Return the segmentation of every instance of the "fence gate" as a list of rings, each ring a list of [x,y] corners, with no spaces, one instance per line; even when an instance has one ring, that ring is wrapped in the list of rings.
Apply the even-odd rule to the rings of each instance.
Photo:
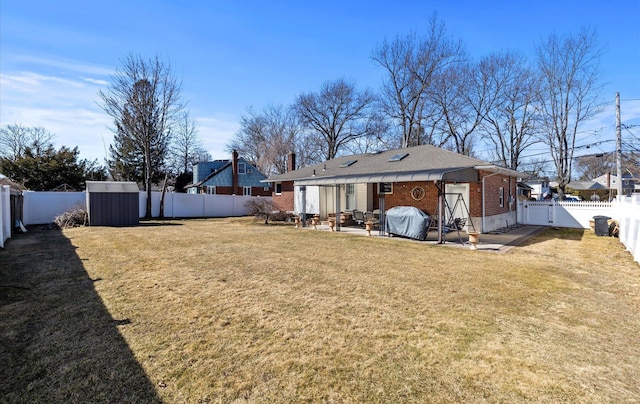
[[[518,216],[522,224],[563,227],[576,228],[589,228],[591,219],[597,215],[602,215],[615,218],[614,210],[610,202],[594,202],[590,201],[570,202],[560,202],[552,200],[538,201],[518,201]]]
[[[554,201],[542,201],[536,202],[524,201],[520,201],[520,206],[518,207],[523,213],[523,223],[527,224],[548,226],[554,223]]]

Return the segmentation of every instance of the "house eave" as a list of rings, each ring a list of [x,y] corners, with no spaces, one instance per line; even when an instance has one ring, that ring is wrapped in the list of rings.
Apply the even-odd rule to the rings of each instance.
[[[476,170],[480,170],[487,171],[498,174],[503,174],[511,177],[522,178],[528,178],[529,176],[528,174],[524,173],[518,171],[503,167],[492,164],[488,165],[477,165],[474,167]]]
[[[460,167],[456,168],[447,168],[431,170],[423,170],[406,172],[361,174],[337,176],[321,176],[293,179],[295,185],[308,186],[326,186],[353,183],[373,183],[396,182],[414,182],[437,181],[445,180],[466,182],[473,181],[477,181],[477,174],[476,170],[470,167]]]

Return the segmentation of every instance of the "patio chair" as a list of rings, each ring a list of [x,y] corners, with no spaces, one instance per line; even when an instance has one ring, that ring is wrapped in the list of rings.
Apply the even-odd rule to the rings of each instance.
[[[452,227],[456,230],[463,230],[463,229],[466,224],[467,218],[455,218],[453,222],[453,226],[450,227]]]
[[[353,219],[355,223],[359,226],[363,226],[365,222],[365,217],[364,212],[357,210],[353,210]]]
[[[379,219],[375,217],[375,215],[371,212],[368,211],[364,213],[364,222],[372,222],[374,227],[374,228],[379,226]]]

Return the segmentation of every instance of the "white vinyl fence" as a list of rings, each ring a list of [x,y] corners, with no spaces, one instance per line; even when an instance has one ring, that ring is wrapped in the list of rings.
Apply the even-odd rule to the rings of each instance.
[[[164,218],[181,217],[225,217],[244,216],[249,213],[246,204],[251,200],[257,198],[264,198],[271,201],[271,197],[259,197],[236,195],[219,195],[197,194],[171,193],[166,193],[164,203]],[[161,192],[152,192],[152,217],[159,217]],[[140,192],[140,217],[144,217],[146,212],[146,204],[147,196],[145,192]]]
[[[44,224],[52,223],[56,216],[74,208],[79,208],[86,209],[86,197],[84,192],[45,192],[25,191],[23,194],[23,221],[25,225]]]
[[[271,201],[271,197],[257,197],[233,195],[217,195],[195,194],[165,193],[164,217],[170,218],[175,217],[221,217],[244,216],[248,214],[246,203],[253,198],[265,198]],[[86,209],[86,192],[24,192],[23,220],[25,225],[46,224],[53,222],[55,217],[71,209],[78,207]],[[152,192],[152,217],[159,217],[161,192]],[[147,196],[145,192],[140,192],[139,217],[144,217],[146,212],[146,200]]]
[[[619,239],[633,256],[635,261],[640,262],[640,194],[633,194],[631,197],[619,196],[617,200],[619,216],[617,218],[619,221]]]
[[[606,216],[617,219],[618,218],[616,202],[587,201],[573,202],[560,202],[552,200],[544,201],[529,201],[525,200],[518,203],[518,222],[524,224],[549,226],[575,228],[590,228],[590,221],[595,216]]]
[[[11,233],[12,225],[11,221],[10,190],[10,185],[0,185],[0,248],[4,248],[4,243],[7,239],[11,237]]]

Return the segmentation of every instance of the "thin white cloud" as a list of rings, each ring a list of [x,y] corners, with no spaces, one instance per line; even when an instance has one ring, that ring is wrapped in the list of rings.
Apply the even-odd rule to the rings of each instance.
[[[81,79],[83,80],[90,83],[102,86],[107,86],[111,83],[107,82],[109,81],[97,79],[84,77]]]
[[[2,88],[2,95],[0,113],[0,126],[17,123],[27,126],[40,126],[55,134],[54,142],[56,147],[65,146],[72,148],[78,146],[82,158],[99,159],[101,162],[105,155],[103,138],[109,144],[112,138],[112,134],[107,127],[110,123],[109,117],[103,112],[98,104],[98,91],[102,86],[99,80],[87,80],[87,77],[63,77],[28,71],[18,72],[0,73],[0,84]]]
[[[109,82],[101,77],[95,77],[90,74],[76,75],[79,70],[86,73],[86,69],[80,67],[58,75],[46,74],[39,71],[7,71],[0,73],[0,82],[2,86],[2,94],[0,114],[0,125],[19,123],[26,126],[41,126],[55,134],[55,146],[78,147],[82,158],[98,159],[102,162],[114,135],[110,132],[111,118],[100,108],[98,90],[107,88]],[[228,153],[225,149],[234,134],[239,130],[238,117],[230,114],[194,115],[205,149],[215,158],[229,158]],[[65,64],[48,61],[49,65],[72,67]],[[37,61],[47,62],[47,60],[32,58]]]
[[[616,114],[615,101],[612,101],[606,105],[602,111],[592,119],[583,125],[583,131],[594,132],[600,132],[600,136],[604,136],[607,134],[614,135],[616,126]],[[620,107],[620,120],[623,125],[640,124],[640,100],[622,100]]]
[[[53,56],[38,56],[30,54],[13,54],[12,59],[16,62],[22,63],[27,65],[31,65],[38,70],[43,67],[53,67],[64,71],[80,73],[86,75],[90,75],[106,77],[114,73],[114,69],[102,66],[95,65],[80,61],[67,59]]]
[[[229,154],[226,150],[227,145],[240,128],[239,120],[235,115],[225,114],[213,114],[215,115],[203,117],[195,117],[198,127],[199,135],[203,142],[204,147],[211,155],[215,159],[224,159],[229,158]]]
[[[22,93],[31,94],[39,90],[48,85],[79,88],[83,86],[82,82],[72,80],[53,76],[48,76],[31,72],[23,72],[16,74],[0,74],[0,82],[5,90],[8,88],[18,93]],[[3,93],[7,94],[4,90]]]

